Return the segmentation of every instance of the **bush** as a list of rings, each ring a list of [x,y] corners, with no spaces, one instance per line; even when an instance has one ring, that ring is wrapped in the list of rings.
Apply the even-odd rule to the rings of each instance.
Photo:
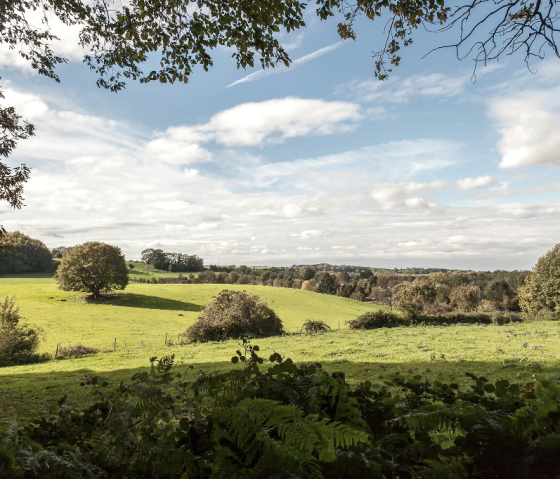
[[[231,360],[245,367],[222,373],[201,375],[190,383],[174,366],[174,357],[153,358],[151,368],[112,388],[102,377],[90,377],[85,381],[93,398],[88,406],[78,409],[65,404],[66,396],[43,412],[0,425],[0,475],[3,479],[30,478],[52,479],[113,478],[141,479],[300,478],[428,478],[437,479],[461,478],[500,479],[525,478],[557,478],[560,471],[558,407],[559,386],[549,379],[515,385],[503,380],[494,382],[467,372],[465,386],[422,376],[408,377],[398,373],[378,384],[367,381],[354,386],[345,383],[340,373],[331,375],[318,364],[297,364],[275,352],[263,368],[258,347],[246,343]]]
[[[480,290],[476,285],[468,284],[460,284],[452,289],[449,296],[451,306],[456,307],[458,311],[465,313],[468,312],[475,311],[477,307],[480,297]]]
[[[35,357],[40,342],[41,330],[38,328],[33,328],[24,323],[19,323],[22,319],[18,308],[15,303],[15,298],[10,298],[6,297],[0,305],[0,363],[5,364],[22,361],[27,362]]]
[[[44,243],[19,232],[15,231],[4,234],[0,241],[0,274],[33,273],[51,271],[53,266],[53,262],[51,253]]]
[[[69,346],[59,348],[58,351],[57,358],[77,358],[82,357],[88,355],[93,355],[99,353],[100,351],[99,349],[78,344],[74,346],[69,345]]]
[[[357,330],[374,329],[386,327],[398,327],[410,324],[400,316],[394,313],[384,310],[377,310],[365,313],[353,320],[350,320],[346,322],[351,330]]]
[[[302,330],[307,334],[317,333],[330,331],[332,329],[324,321],[320,320],[311,320],[309,319],[304,322],[302,326]]]
[[[219,340],[249,336],[258,336],[283,333],[282,321],[268,305],[256,295],[250,295],[245,292],[227,290],[223,290],[215,299],[207,304],[204,310],[199,316],[195,324],[188,328],[184,335],[188,342]]]
[[[402,283],[395,286],[393,292],[393,305],[399,310],[409,317],[413,317],[422,313],[427,306],[433,303],[436,298],[436,289],[434,284],[427,278],[418,278],[411,283]]]

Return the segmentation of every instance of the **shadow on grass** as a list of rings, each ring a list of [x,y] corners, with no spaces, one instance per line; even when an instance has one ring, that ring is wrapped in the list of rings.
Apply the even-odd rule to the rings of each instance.
[[[0,279],[32,279],[43,278],[52,279],[54,276],[54,272],[50,272],[38,273],[26,273],[10,274],[6,274],[0,275]]]
[[[117,306],[152,309],[167,310],[173,310],[191,312],[199,312],[203,310],[203,306],[197,304],[185,302],[177,300],[148,295],[132,293],[118,294],[117,296],[106,303]]]
[[[350,361],[346,359],[334,359],[327,361],[319,361],[327,372],[341,371],[345,373],[347,383],[356,384],[367,380],[379,385],[398,372],[407,376],[420,375],[431,380],[439,379],[445,382],[456,382],[461,389],[469,389],[473,382],[465,376],[467,372],[486,377],[491,381],[506,379],[513,383],[524,384],[539,378],[547,378],[560,383],[560,362],[550,362],[536,368],[531,364],[513,364],[505,365],[499,362],[481,361],[432,361],[393,363],[388,363],[361,361]],[[90,387],[80,385],[86,377],[96,375],[110,380],[113,384],[118,385],[120,381],[129,379],[136,373],[149,370],[149,360],[147,352],[146,367],[136,368],[126,368],[105,372],[99,372],[86,368],[69,371],[55,371],[47,373],[29,373],[23,372],[0,376],[0,420],[4,418],[25,417],[68,394],[68,404],[81,407],[85,406],[95,401]],[[233,365],[229,360],[210,362],[198,361],[187,357],[192,347],[188,346],[179,349],[174,348],[159,356],[175,354],[176,364],[179,371],[183,372],[186,380],[195,380],[202,370],[206,373],[223,372],[244,367],[240,365]],[[295,363],[314,362],[311,357],[309,361],[297,361]],[[266,362],[262,367],[266,370],[268,366]],[[261,354],[265,359],[269,354]],[[230,356],[224,351],[225,357]]]

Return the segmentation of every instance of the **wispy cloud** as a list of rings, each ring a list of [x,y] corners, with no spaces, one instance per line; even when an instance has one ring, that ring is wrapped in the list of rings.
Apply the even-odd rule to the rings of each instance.
[[[275,69],[264,69],[248,75],[228,85],[226,89],[238,84],[257,80],[275,74],[288,72],[301,65],[326,54],[340,47],[345,42],[341,41],[320,49],[316,51],[294,60],[290,67],[284,67],[282,66]]]

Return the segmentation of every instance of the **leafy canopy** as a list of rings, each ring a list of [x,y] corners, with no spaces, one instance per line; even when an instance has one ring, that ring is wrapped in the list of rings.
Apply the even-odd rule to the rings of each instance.
[[[530,274],[526,277],[524,285],[520,289],[519,295],[521,307],[526,314],[530,316],[541,316],[547,313],[560,314],[560,244],[557,244],[553,249],[539,259]]]
[[[129,283],[128,271],[123,253],[119,247],[99,242],[88,242],[69,249],[65,251],[55,276],[60,288],[66,291],[81,291],[91,293],[95,299],[101,294],[115,290],[124,290]]]

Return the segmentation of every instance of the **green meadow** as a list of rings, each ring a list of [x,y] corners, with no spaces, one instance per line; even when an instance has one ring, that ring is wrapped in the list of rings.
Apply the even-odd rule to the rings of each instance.
[[[345,371],[350,382],[367,379],[381,381],[398,370],[463,382],[465,371],[471,371],[489,378],[525,381],[541,376],[560,381],[560,324],[556,322],[516,323],[498,326],[458,325],[438,327],[417,327],[355,331],[348,330],[344,322],[378,306],[338,297],[291,289],[259,286],[203,284],[131,284],[113,299],[101,302],[87,302],[83,294],[60,291],[49,275],[31,275],[20,277],[0,277],[0,297],[15,296],[21,312],[28,322],[43,329],[44,335],[41,352],[55,353],[57,345],[81,344],[102,349],[97,355],[73,359],[53,360],[36,364],[0,368],[0,416],[21,414],[68,393],[71,402],[85,401],[88,392],[78,385],[86,375],[97,374],[117,380],[125,379],[148,365],[150,357],[174,354],[181,367],[195,366],[190,374],[222,370],[233,367],[230,361],[239,341],[230,341],[177,346],[177,335],[194,322],[206,303],[223,289],[245,290],[266,300],[282,319],[287,333],[283,336],[255,339],[265,357],[276,351],[297,361],[321,362],[327,369]],[[306,319],[321,319],[331,326],[332,332],[316,335],[301,334],[301,326]],[[165,346],[166,335],[173,345]]]

